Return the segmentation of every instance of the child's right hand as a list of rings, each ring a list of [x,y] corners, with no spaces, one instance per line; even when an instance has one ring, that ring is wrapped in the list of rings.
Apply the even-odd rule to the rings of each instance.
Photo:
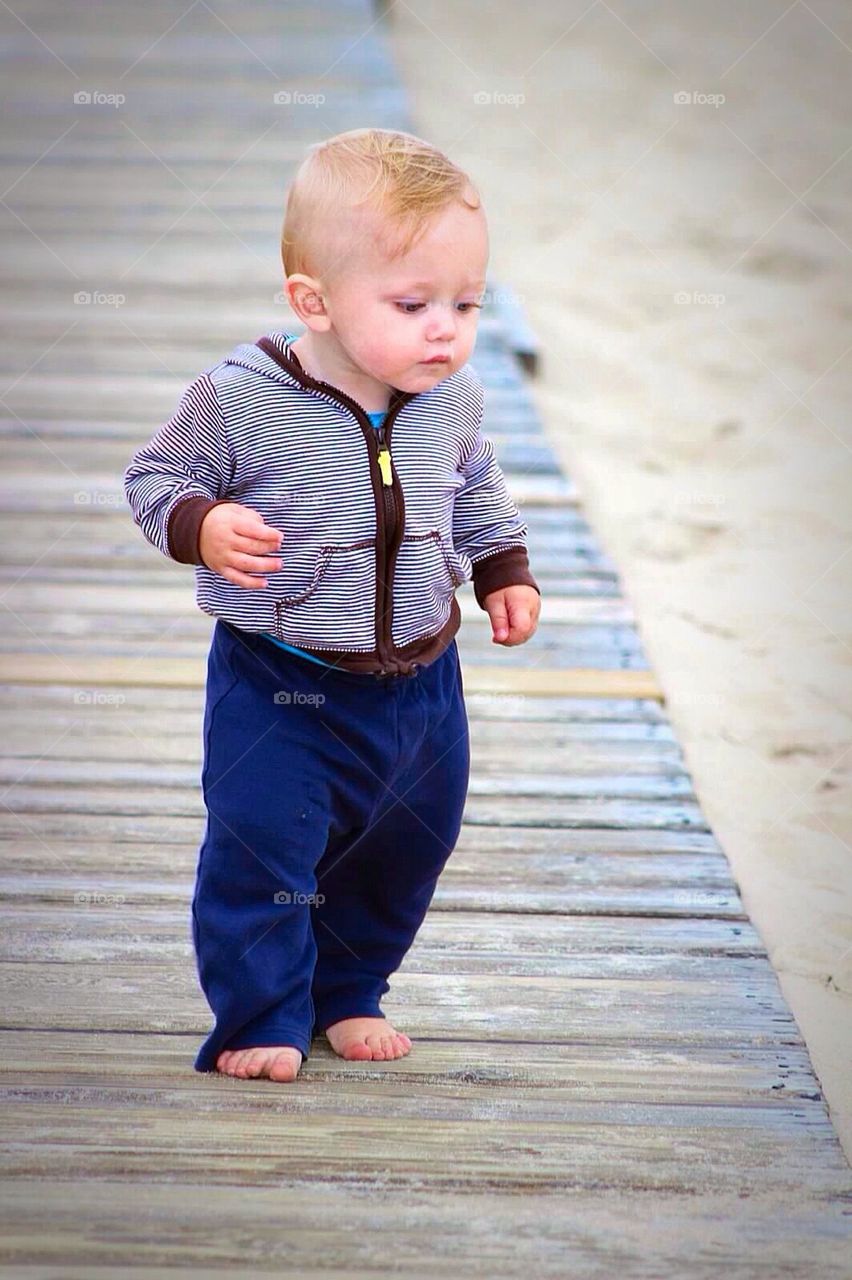
[[[199,531],[199,552],[206,566],[232,583],[250,589],[261,589],[267,586],[267,579],[251,576],[248,571],[273,572],[282,568],[281,558],[270,554],[281,547],[282,536],[279,531],[267,525],[259,513],[239,503],[222,503],[212,508],[203,519]]]

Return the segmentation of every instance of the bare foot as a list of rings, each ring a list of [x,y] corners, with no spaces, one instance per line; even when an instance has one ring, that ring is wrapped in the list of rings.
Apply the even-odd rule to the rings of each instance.
[[[364,1017],[345,1018],[325,1028],[325,1034],[335,1052],[346,1060],[377,1060],[394,1059],[407,1055],[410,1051],[412,1043],[408,1036],[397,1031],[384,1017]]]
[[[303,1057],[301,1051],[293,1046],[261,1046],[257,1047],[222,1052],[217,1060],[217,1071],[240,1078],[252,1078],[266,1076],[271,1080],[278,1082],[290,1082],[295,1080],[302,1065]]]

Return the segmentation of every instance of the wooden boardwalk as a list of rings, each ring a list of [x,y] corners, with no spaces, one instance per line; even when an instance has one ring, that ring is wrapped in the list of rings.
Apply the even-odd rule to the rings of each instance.
[[[852,1226],[852,1181],[798,1028],[696,797],[616,571],[595,541],[570,481],[559,472],[530,401],[504,316],[486,314],[474,362],[488,385],[488,428],[531,529],[531,560],[546,599],[540,629],[530,644],[510,651],[490,644],[487,620],[465,588],[461,642],[472,735],[473,773],[463,835],[385,1007],[416,1040],[411,1056],[391,1063],[342,1063],[321,1039],[294,1086],[195,1074],[191,1064],[210,1017],[196,982],[188,909],[202,824],[199,777],[203,669],[211,622],[194,608],[192,574],[147,547],[122,504],[121,475],[131,452],[172,410],[186,382],[233,345],[289,321],[274,300],[281,193],[306,141],[362,122],[413,128],[374,14],[354,0],[310,10],[293,5],[117,7],[108,34],[92,12],[39,7],[27,19],[48,47],[7,14],[12,112],[21,112],[2,157],[14,310],[4,349],[0,672],[2,676],[2,1085],[5,1107],[0,1274],[38,1279],[189,1274],[353,1276],[790,1277],[848,1277]],[[321,108],[282,109],[273,91],[325,92]],[[126,94],[123,107],[70,103],[75,91]]]

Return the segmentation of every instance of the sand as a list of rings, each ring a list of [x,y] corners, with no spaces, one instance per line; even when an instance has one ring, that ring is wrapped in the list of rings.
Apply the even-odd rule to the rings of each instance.
[[[847,1155],[852,1154],[852,678],[852,436],[848,412],[852,354],[850,148],[852,9],[828,2],[693,5],[640,3],[450,4],[419,0],[415,10],[401,1],[391,7],[386,29],[420,131],[471,171],[484,197],[491,231],[493,277],[515,292],[542,344],[542,371],[532,390],[559,458],[580,488],[587,516],[619,569],[707,817],[728,856],[745,905],[764,943],[805,1040]]]

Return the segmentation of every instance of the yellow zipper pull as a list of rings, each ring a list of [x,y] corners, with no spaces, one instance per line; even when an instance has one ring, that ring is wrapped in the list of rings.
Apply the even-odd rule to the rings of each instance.
[[[391,486],[393,482],[391,464],[391,455],[387,447],[382,447],[378,454],[378,461],[382,477],[383,485],[387,486]]]

